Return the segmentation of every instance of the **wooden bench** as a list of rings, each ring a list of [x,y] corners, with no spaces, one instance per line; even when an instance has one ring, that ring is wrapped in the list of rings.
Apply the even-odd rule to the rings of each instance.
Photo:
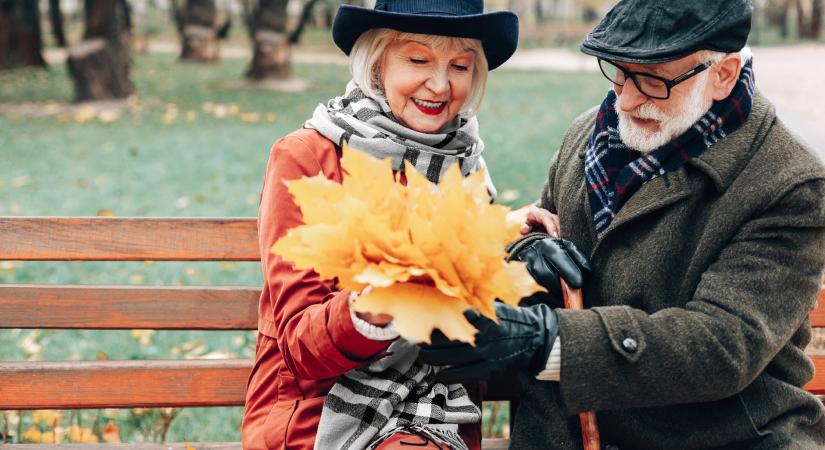
[[[251,359],[213,360],[0,361],[0,410],[216,406],[242,406]],[[178,286],[154,287],[59,285],[0,285],[0,329],[55,329],[256,330],[259,287],[182,287]],[[0,217],[0,260],[19,261],[259,261],[255,219],[214,218],[114,218]],[[812,392],[825,395],[825,352],[811,351],[818,374],[805,388]],[[240,449],[240,443],[205,443],[190,445],[199,449],[221,450]],[[144,445],[123,445],[129,448],[190,450],[186,444]],[[486,450],[506,449],[507,441],[503,439],[487,439],[483,445]],[[811,314],[813,327],[825,327],[825,307]],[[63,443],[62,448],[88,447]],[[26,445],[27,450],[38,446]]]

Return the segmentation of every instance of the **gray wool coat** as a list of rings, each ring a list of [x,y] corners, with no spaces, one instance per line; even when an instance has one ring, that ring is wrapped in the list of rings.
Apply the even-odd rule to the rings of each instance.
[[[540,204],[560,216],[562,236],[571,240],[591,257],[594,271],[584,287],[585,311],[558,310],[562,348],[561,383],[532,382],[520,405],[512,437],[512,449],[581,448],[577,428],[563,416],[596,409],[604,443],[623,449],[749,448],[753,449],[822,448],[825,444],[825,409],[819,400],[802,389],[815,370],[804,349],[812,337],[808,314],[815,303],[825,262],[825,170],[817,157],[787,131],[767,99],[757,94],[751,116],[741,128],[678,170],[648,182],[626,202],[599,242],[596,238],[584,180],[584,153],[595,124],[596,109],[582,115],[570,128],[552,165]]]

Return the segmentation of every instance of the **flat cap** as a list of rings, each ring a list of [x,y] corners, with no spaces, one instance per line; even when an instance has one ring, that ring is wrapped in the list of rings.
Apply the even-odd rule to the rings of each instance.
[[[751,27],[753,8],[751,0],[680,0],[676,1],[648,0],[621,0],[586,37],[581,45],[581,51],[587,54],[615,61],[642,64],[660,63],[679,59],[700,50],[710,50],[728,53],[738,52],[745,46]]]

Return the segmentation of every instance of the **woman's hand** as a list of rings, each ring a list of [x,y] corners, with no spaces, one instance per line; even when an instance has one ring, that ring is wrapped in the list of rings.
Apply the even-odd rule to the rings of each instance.
[[[534,227],[540,226],[544,228],[547,233],[552,237],[560,237],[560,224],[558,215],[552,213],[547,210],[534,205],[529,207],[527,214],[526,221],[521,227],[520,232],[523,234],[527,234],[533,231]]]
[[[355,312],[356,317],[378,327],[384,327],[388,325],[393,321],[393,316],[386,314],[376,314],[361,312]],[[359,293],[352,292],[350,299],[351,304],[358,296],[365,296],[372,292],[373,288],[369,285]]]

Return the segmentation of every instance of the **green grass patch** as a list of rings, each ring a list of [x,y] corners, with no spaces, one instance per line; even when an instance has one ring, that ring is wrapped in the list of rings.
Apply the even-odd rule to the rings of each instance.
[[[255,216],[265,164],[272,142],[300,126],[317,104],[341,93],[348,78],[344,66],[296,65],[296,75],[310,81],[313,87],[306,93],[290,94],[226,88],[226,82],[240,78],[247,61],[225,60],[213,65],[180,64],[170,55],[139,55],[134,58],[133,75],[138,94],[130,110],[116,117],[90,119],[78,113],[35,118],[12,114],[0,116],[0,215],[48,215],[89,216],[102,212],[125,216]],[[575,116],[599,102],[608,87],[598,74],[498,71],[491,74],[487,96],[480,118],[490,169],[500,191],[516,206],[536,200],[545,177],[549,160],[559,147],[565,129]],[[0,330],[0,360],[94,360],[103,354],[110,359],[167,359],[203,356],[212,352],[244,358],[254,355],[254,334],[245,332],[163,331],[148,334],[125,331],[72,331]],[[77,263],[1,262],[0,283],[202,285],[261,285],[258,263]],[[50,102],[57,106],[72,101],[72,85],[63,66],[48,69],[0,72],[0,103]],[[179,413],[166,436],[169,441],[239,441],[241,408],[191,408]],[[89,411],[73,417],[86,426],[111,420],[119,424],[124,441],[146,440],[140,415],[133,411]],[[31,415],[22,415],[24,430],[30,425]]]

